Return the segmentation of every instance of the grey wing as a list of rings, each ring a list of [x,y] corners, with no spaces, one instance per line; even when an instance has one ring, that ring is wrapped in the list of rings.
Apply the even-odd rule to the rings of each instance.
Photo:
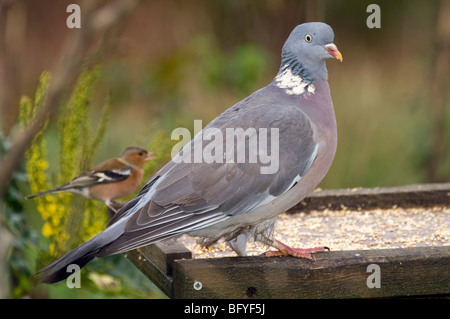
[[[178,162],[176,157],[151,179],[140,193],[110,221],[110,225],[123,218],[128,218],[123,235],[102,250],[101,255],[108,255],[123,252],[180,234],[207,227],[236,215],[250,212],[258,206],[269,202],[290,189],[306,172],[314,160],[317,150],[317,145],[313,138],[313,130],[310,119],[295,107],[286,107],[275,114],[268,112],[259,112],[260,116],[249,120],[242,111],[239,118],[234,118],[226,112],[205,128],[217,128],[225,135],[227,127],[241,127],[245,130],[250,127],[256,128],[256,134],[259,139],[263,131],[258,128],[270,128],[278,130],[278,139],[273,141],[278,147],[278,158],[274,157],[278,162],[278,169],[271,174],[261,174],[261,166],[267,165],[259,160],[254,163],[233,161],[221,163],[190,163]],[[224,150],[226,142],[214,139],[201,141],[201,149],[211,143],[223,144]],[[201,139],[199,135],[182,151],[195,148],[195,139]],[[193,154],[184,156],[193,160]],[[234,150],[239,150],[236,142]],[[272,135],[268,134],[270,140]]]

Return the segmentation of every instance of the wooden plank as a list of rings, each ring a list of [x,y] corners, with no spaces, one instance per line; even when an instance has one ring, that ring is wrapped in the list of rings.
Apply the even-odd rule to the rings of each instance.
[[[433,247],[331,252],[316,254],[317,262],[287,257],[270,259],[261,257],[239,257],[187,260],[178,259],[191,259],[191,254],[184,245],[160,243],[141,249],[140,253],[129,252],[128,256],[142,272],[171,298],[242,298],[252,297],[263,298],[330,298],[381,297],[450,294],[450,268],[450,247]],[[329,209],[333,210],[348,209],[361,209],[403,207],[417,207],[450,206],[450,183],[385,188],[332,190],[315,192],[298,205],[290,210],[290,212]],[[369,275],[366,268],[371,264],[380,265],[381,277],[381,288],[368,288],[366,282]],[[202,287],[199,291],[193,288],[197,281],[202,283]]]
[[[316,261],[287,257],[266,258],[262,257],[233,257],[174,261],[173,283],[174,298],[246,298],[251,297],[264,298],[349,298],[442,295],[450,295],[450,245],[441,247],[432,247],[328,252],[315,254]],[[368,288],[367,283],[368,278],[372,273],[366,271],[371,264],[379,265],[381,288]]]
[[[144,253],[146,258],[152,261],[155,265],[159,269],[168,276],[172,276],[172,261],[179,259],[192,259],[192,253],[182,244],[176,241],[170,240],[156,243],[143,248],[142,252]]]
[[[383,188],[360,188],[333,190],[317,191],[312,193],[301,202],[288,211],[291,212],[317,210],[329,209],[333,210],[350,209],[368,209],[377,208],[381,209],[395,207],[415,207],[450,206],[450,183],[442,183],[440,184],[425,184]]]
[[[172,265],[174,260],[188,258],[192,258],[192,253],[183,245],[175,241],[170,241],[166,242],[161,242],[149,245],[137,250],[130,251],[126,255],[127,258],[169,297],[173,297]]]

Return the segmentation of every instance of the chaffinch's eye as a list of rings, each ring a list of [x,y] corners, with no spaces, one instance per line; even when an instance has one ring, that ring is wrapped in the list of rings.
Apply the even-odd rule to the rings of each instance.
[[[145,154],[143,152],[139,152],[138,155],[141,156]]]
[[[312,36],[310,34],[306,34],[305,37],[305,41],[309,43],[312,41]]]

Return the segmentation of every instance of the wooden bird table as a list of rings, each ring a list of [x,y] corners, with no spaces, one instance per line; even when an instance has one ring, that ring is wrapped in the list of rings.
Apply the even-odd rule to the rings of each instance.
[[[184,236],[177,241],[170,241],[153,244],[126,254],[127,258],[170,298],[364,298],[385,297],[450,296],[450,183],[384,188],[317,191],[293,208],[280,216],[275,227],[275,237],[295,247],[310,247],[320,244],[331,247],[331,251],[315,254],[315,261],[290,257],[275,257],[269,258],[258,256],[268,248],[256,243],[249,244],[250,257],[236,257],[223,242],[208,250],[201,249],[192,238]]]

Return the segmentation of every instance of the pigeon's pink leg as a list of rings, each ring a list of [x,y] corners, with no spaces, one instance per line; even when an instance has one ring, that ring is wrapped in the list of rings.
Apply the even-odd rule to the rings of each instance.
[[[315,260],[314,256],[310,255],[313,253],[322,252],[326,250],[331,250],[327,247],[317,247],[305,249],[297,248],[293,248],[288,246],[277,240],[271,245],[279,251],[269,251],[265,253],[265,257],[284,256],[291,256],[300,258],[304,258],[312,260]]]

